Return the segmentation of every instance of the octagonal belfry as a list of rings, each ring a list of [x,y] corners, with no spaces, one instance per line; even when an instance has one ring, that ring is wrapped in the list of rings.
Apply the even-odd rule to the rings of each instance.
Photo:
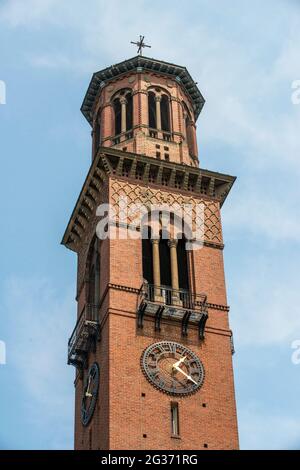
[[[204,99],[186,68],[165,62],[141,56],[138,56],[107,68],[94,74],[91,81],[82,105],[81,110],[93,129],[93,154],[94,156],[99,146],[112,147],[125,151],[151,156],[156,158],[194,166],[198,166],[198,155],[196,135],[196,121],[204,104]]]

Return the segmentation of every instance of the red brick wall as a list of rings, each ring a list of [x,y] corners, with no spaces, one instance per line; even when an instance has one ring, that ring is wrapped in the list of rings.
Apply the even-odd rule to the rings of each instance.
[[[134,314],[120,312],[111,314],[110,331],[110,449],[175,449],[179,450],[202,449],[206,443],[209,449],[236,449],[238,445],[237,427],[229,336],[225,333],[208,332],[204,343],[200,344],[194,330],[187,341],[183,341],[179,334],[179,327],[163,327],[161,333],[155,337],[153,333],[154,328],[153,323],[146,325],[144,335],[137,331]],[[156,390],[146,379],[141,372],[140,359],[142,351],[151,343],[165,338],[178,341],[189,346],[202,360],[205,370],[204,384],[198,392],[188,397],[176,399]],[[172,400],[179,402],[180,439],[171,438],[170,404]]]
[[[163,321],[160,334],[155,332],[153,321],[146,319],[143,330],[137,329],[136,316],[138,296],[137,292],[142,282],[142,265],[141,240],[105,240],[100,243],[101,265],[100,279],[102,303],[100,313],[102,331],[96,354],[90,353],[89,365],[96,361],[100,364],[101,381],[99,399],[95,413],[90,425],[85,428],[81,425],[80,414],[82,391],[82,380],[78,379],[76,385],[75,426],[75,447],[80,450],[89,448],[91,427],[93,448],[108,449],[202,449],[206,443],[209,449],[233,449],[238,447],[238,440],[230,340],[222,249],[209,244],[192,253],[193,283],[196,292],[206,293],[209,306],[205,340],[201,343],[197,336],[197,328],[190,326],[188,338],[182,338],[180,325]],[[140,358],[143,351],[149,344],[161,340],[174,340],[187,345],[199,356],[205,367],[205,380],[203,386],[192,396],[178,399],[172,398],[152,387],[145,378],[140,368]],[[181,439],[171,438],[170,421],[170,401],[179,401],[180,429]],[[81,286],[88,245],[95,230],[94,221],[78,256],[81,260],[78,275]],[[85,289],[80,289],[78,297],[78,314],[85,305]],[[220,214],[217,210],[216,215],[220,218]]]
[[[105,240],[99,243],[101,263],[100,278],[100,296],[102,300],[100,309],[101,339],[98,343],[96,352],[89,355],[89,366],[96,360],[100,366],[100,391],[95,413],[91,422],[87,427],[82,427],[80,415],[83,383],[87,370],[75,382],[75,449],[82,449],[151,449],[204,449],[204,443],[210,449],[237,449],[238,442],[230,336],[223,261],[222,239],[219,203],[207,197],[198,197],[203,200],[210,215],[210,221],[206,228],[206,245],[191,254],[192,261],[191,284],[196,292],[207,294],[209,316],[204,342],[198,339],[196,326],[190,326],[187,338],[182,338],[180,324],[163,321],[159,333],[155,332],[153,321],[146,318],[143,330],[137,329],[136,316],[138,301],[138,291],[142,283],[142,261],[141,240]],[[191,103],[177,82],[161,75],[152,73],[142,74],[131,73],[109,83],[100,93],[95,113],[101,112],[101,130],[102,146],[113,146],[114,122],[113,109],[110,103],[111,97],[122,88],[132,88],[134,97],[134,135],[132,139],[120,143],[115,147],[155,157],[159,150],[163,159],[166,152],[172,162],[192,164],[186,143],[182,108],[183,100],[193,114]],[[143,350],[152,343],[161,340],[173,340],[187,345],[200,357],[205,369],[204,385],[192,396],[176,399],[156,390],[145,378],[140,368],[140,360]],[[149,137],[147,91],[149,86],[158,86],[166,89],[171,98],[173,141],[169,142]],[[97,220],[94,215],[86,231],[78,254],[77,295],[79,316],[86,303],[85,268],[89,245],[95,233]],[[170,407],[171,400],[179,402],[180,439],[171,438]],[[113,186],[110,180],[103,192],[103,202],[112,198]],[[120,184],[125,186],[125,192],[132,194],[136,182],[126,182],[120,178]],[[169,188],[163,188],[160,193],[171,192]],[[174,189],[174,198],[178,197],[180,191]]]
[[[81,404],[84,380],[89,369],[84,370],[83,378],[78,378],[75,382],[75,450],[89,450],[89,433],[92,428],[92,449],[97,449],[104,450],[109,448],[109,405],[110,401],[109,376],[109,325],[109,320],[107,320],[101,332],[101,340],[98,344],[96,353],[90,353],[88,367],[96,361],[99,365],[100,369],[100,380],[99,393],[95,411],[92,419],[88,426],[83,426],[81,422]]]

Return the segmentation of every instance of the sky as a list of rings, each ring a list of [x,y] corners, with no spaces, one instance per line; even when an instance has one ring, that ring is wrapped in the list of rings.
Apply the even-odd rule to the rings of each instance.
[[[67,340],[75,324],[76,307],[75,298],[76,256],[60,245],[61,238],[88,170],[91,158],[91,139],[89,126],[80,112],[80,106],[93,72],[136,55],[136,50],[130,43],[142,33],[153,48],[147,50],[148,56],[186,66],[207,101],[197,123],[198,146],[201,167],[237,176],[237,180],[223,207],[222,215],[225,244],[224,254],[228,300],[236,353],[233,357],[241,449],[300,449],[299,360],[294,347],[300,339],[299,247],[300,233],[299,203],[300,191],[300,105],[292,99],[293,83],[300,78],[300,2],[289,0],[241,1],[191,0],[187,3],[177,1],[63,0],[0,0],[0,103],[4,102],[3,83],[6,89],[6,104],[0,104],[0,175],[2,227],[0,234],[0,352],[6,345],[6,364],[0,364],[0,449],[69,449],[73,448],[74,368],[66,365]]]

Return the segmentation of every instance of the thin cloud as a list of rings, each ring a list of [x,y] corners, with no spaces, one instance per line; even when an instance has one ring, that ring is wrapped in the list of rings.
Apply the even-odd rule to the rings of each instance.
[[[273,249],[268,251],[269,255],[256,253],[254,257],[250,254],[240,257],[238,276],[231,278],[231,288],[235,290],[231,297],[231,314],[230,318],[236,341],[238,347],[251,346],[257,348],[262,346],[269,347],[283,346],[286,350],[290,352],[292,340],[300,338],[300,318],[298,306],[300,301],[300,292],[298,286],[298,266],[296,260],[290,259],[286,266],[274,256],[276,244]]]
[[[11,377],[22,382],[23,406],[27,408],[26,413],[34,428],[42,428],[41,432],[48,433],[48,448],[65,448],[68,441],[70,447],[72,436],[73,390],[72,380],[74,376],[74,370],[66,365],[67,339],[74,325],[74,301],[70,291],[60,295],[53,287],[49,281],[36,278],[26,279],[15,277],[6,281],[3,291],[8,331],[10,331],[13,338],[8,354],[8,361],[6,367],[11,369]],[[53,426],[59,416],[61,431],[56,431]]]
[[[25,2],[21,0],[5,0],[0,8],[0,21],[14,28],[22,26],[31,27],[35,27],[46,21],[49,22],[51,10],[60,2],[57,0],[28,0]]]
[[[299,416],[287,416],[283,413],[269,413],[265,406],[263,409],[259,404],[252,404],[244,408],[239,415],[239,430],[241,438],[241,445],[244,450],[292,450],[299,447],[300,425]]]

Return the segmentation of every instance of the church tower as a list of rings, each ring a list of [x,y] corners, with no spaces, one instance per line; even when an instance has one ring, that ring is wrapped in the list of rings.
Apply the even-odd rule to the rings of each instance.
[[[68,363],[75,367],[75,449],[150,449],[173,450],[206,449],[238,449],[238,436],[232,360],[233,347],[232,334],[229,325],[223,261],[223,243],[220,210],[234,182],[234,177],[202,169],[199,165],[195,124],[204,104],[204,98],[185,67],[139,55],[93,74],[81,110],[92,129],[92,159],[90,168],[61,243],[77,254],[77,320],[68,343]]]

